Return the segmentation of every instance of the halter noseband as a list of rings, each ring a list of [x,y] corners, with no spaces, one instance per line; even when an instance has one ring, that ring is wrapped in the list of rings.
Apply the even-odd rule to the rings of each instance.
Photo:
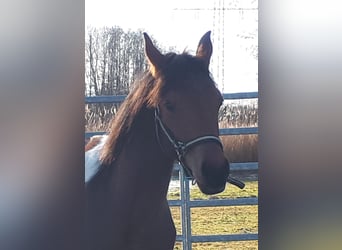
[[[201,143],[211,141],[219,144],[222,150],[223,148],[222,142],[219,137],[210,135],[198,137],[186,143],[176,139],[172,132],[164,125],[160,117],[159,112],[159,106],[155,110],[155,126],[157,139],[159,144],[162,145],[159,138],[159,134],[158,125],[159,125],[176,152],[178,160],[181,165],[186,173],[187,177],[193,178],[193,182],[195,182],[195,179],[190,168],[185,164],[184,159],[185,155],[191,147]],[[240,181],[228,176],[228,182],[237,186],[242,189],[246,185]]]

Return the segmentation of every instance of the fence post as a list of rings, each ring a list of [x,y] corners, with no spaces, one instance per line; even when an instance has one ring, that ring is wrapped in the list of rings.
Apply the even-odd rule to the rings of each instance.
[[[191,229],[191,211],[189,201],[190,203],[190,200],[189,179],[187,178],[185,173],[182,167],[180,167],[179,174],[180,185],[181,199],[181,222],[182,226],[183,244],[183,250],[192,250],[192,243],[191,236],[192,238]]]

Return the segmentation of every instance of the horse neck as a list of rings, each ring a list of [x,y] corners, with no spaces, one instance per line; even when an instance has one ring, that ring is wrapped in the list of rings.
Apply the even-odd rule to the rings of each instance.
[[[150,109],[138,117],[130,132],[130,135],[118,159],[118,168],[126,173],[127,180],[133,185],[136,185],[144,194],[149,192],[162,197],[166,196],[168,185],[171,177],[173,162],[173,160],[166,156],[160,147],[156,137],[154,118],[154,114]]]

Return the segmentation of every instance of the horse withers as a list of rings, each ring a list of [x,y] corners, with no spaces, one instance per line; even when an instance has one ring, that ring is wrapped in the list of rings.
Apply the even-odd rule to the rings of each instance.
[[[174,160],[178,160],[190,176],[195,179],[201,191],[206,194],[215,194],[223,191],[229,178],[229,164],[224,155],[219,135],[218,120],[218,111],[223,101],[222,96],[211,77],[208,69],[212,51],[209,31],[200,40],[195,57],[186,53],[178,54],[172,53],[162,54],[154,45],[148,35],[144,33],[145,47],[145,54],[150,66],[143,76],[135,82],[135,86],[123,103],[111,124],[110,133],[96,146],[86,151],[86,248],[94,250],[173,250],[176,232],[166,197],[173,167]]]

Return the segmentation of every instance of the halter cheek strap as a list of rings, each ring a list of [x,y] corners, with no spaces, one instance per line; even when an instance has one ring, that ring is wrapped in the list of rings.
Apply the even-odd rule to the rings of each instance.
[[[184,158],[189,149],[194,146],[201,143],[211,141],[219,144],[222,149],[223,149],[222,143],[219,137],[210,135],[198,137],[186,143],[176,139],[176,138],[172,133],[163,123],[160,117],[159,112],[158,106],[155,110],[155,123],[157,140],[161,145],[159,137],[158,124],[173,147],[177,155],[178,160],[182,166],[188,177],[192,177],[195,183],[195,179],[191,170],[184,162]],[[241,182],[228,176],[227,181],[239,187],[240,188],[244,188],[244,183]]]

